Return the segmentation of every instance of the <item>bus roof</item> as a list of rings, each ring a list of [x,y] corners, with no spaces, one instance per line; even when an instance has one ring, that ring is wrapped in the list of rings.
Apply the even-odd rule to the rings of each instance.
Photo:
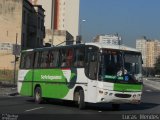
[[[103,48],[112,49],[119,50],[128,51],[139,52],[141,52],[137,50],[137,49],[122,45],[115,45],[103,43],[95,42],[90,42],[92,43],[79,44],[69,45],[65,45],[69,47],[70,46],[71,47],[75,46],[79,46],[82,45],[82,46],[86,45],[90,45],[95,46],[99,48]],[[66,46],[56,46],[52,47],[47,47],[41,48],[31,49],[21,51],[23,52],[28,52],[36,50],[50,49],[56,47],[54,48],[59,48],[64,47]]]
[[[121,50],[128,51],[141,52],[137,50],[137,49],[123,45],[116,45],[103,43],[95,42],[93,43],[85,43],[85,45],[91,45],[96,46],[100,48],[104,48],[113,49]]]

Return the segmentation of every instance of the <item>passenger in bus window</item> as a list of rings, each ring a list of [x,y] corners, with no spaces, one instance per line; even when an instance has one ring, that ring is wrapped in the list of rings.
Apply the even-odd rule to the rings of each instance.
[[[80,56],[77,62],[77,66],[79,67],[83,67],[84,65],[84,57],[82,56]]]
[[[66,61],[64,58],[62,61],[61,67],[66,67],[67,66]]]
[[[31,66],[31,57],[28,55],[26,58],[26,65],[25,63],[26,67],[26,68],[30,68]]]
[[[50,55],[48,51],[46,58],[46,66],[44,66],[48,68],[50,65]]]
[[[67,67],[71,67],[72,65],[73,57],[73,53],[72,49],[70,50],[68,50],[67,55],[67,62],[66,60]]]

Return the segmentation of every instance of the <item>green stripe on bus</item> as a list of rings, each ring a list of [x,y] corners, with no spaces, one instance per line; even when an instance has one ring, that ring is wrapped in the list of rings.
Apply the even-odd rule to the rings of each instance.
[[[118,91],[127,91],[125,92],[130,91],[141,91],[142,89],[142,85],[136,84],[125,84],[115,83],[114,86],[113,90]]]
[[[76,79],[74,79],[76,75],[74,70],[72,71],[71,69],[71,73],[69,77],[69,81],[68,82],[63,72],[63,70],[59,69],[41,69],[39,70],[30,70],[26,75],[24,79],[25,82],[22,83],[21,91],[21,95],[32,96],[34,91],[35,90],[31,90],[34,89],[37,84],[39,84],[41,86],[42,92],[42,97],[57,98],[64,98],[68,93],[70,89],[70,87],[67,83],[70,82],[74,81]],[[67,84],[45,84],[48,82],[54,82],[65,83]],[[32,79],[35,81],[35,82],[32,87]],[[33,74],[35,76],[32,78]],[[39,81],[41,82],[38,82]]]

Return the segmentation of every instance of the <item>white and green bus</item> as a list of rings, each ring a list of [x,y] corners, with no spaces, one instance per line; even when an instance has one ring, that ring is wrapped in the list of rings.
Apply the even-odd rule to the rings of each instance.
[[[140,103],[141,99],[143,82],[142,81],[142,62],[141,53],[134,49],[129,47],[118,45],[110,45],[98,43],[87,43],[83,44],[52,47],[40,48],[22,51],[21,56],[20,66],[18,78],[18,91],[20,95],[27,96],[33,96],[36,102],[40,103],[46,98],[67,100],[76,101],[80,109],[85,108],[86,103],[112,103],[112,107],[115,109],[119,108],[120,104],[125,103]]]

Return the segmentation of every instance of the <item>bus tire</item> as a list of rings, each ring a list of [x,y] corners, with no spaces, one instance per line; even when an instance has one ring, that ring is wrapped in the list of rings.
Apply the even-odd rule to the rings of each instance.
[[[120,108],[120,104],[112,104],[112,109],[115,110],[119,110]]]
[[[80,110],[85,109],[86,105],[85,106],[84,95],[84,91],[83,90],[79,90],[78,98],[77,103],[78,103],[78,107]]]
[[[41,88],[40,87],[36,87],[34,93],[34,99],[36,103],[41,104],[43,102]]]

